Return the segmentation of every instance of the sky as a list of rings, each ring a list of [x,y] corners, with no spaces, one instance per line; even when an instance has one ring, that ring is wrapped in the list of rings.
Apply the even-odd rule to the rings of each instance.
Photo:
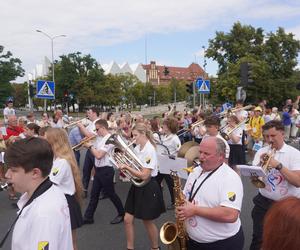
[[[43,34],[35,31],[40,29],[51,37],[63,35],[66,36],[53,39],[54,59],[59,59],[60,55],[81,51],[84,54],[90,54],[101,64],[107,64],[114,61],[120,64],[126,62],[130,64],[154,61],[161,65],[186,67],[195,61],[202,66],[204,61],[204,51],[203,47],[207,48],[209,40],[214,38],[216,31],[229,32],[234,23],[238,21],[245,25],[250,25],[256,28],[262,27],[266,33],[276,31],[278,27],[283,27],[287,32],[291,32],[300,40],[300,0],[188,0],[87,0],[83,1],[73,0],[16,0],[12,1],[4,0],[1,3],[0,28],[0,44],[13,53],[13,56],[21,59],[27,76],[37,64],[41,64],[45,55],[51,60],[51,39]],[[218,68],[217,63],[211,60],[207,60],[206,71],[211,75],[216,75]],[[26,80],[26,76],[17,80]]]

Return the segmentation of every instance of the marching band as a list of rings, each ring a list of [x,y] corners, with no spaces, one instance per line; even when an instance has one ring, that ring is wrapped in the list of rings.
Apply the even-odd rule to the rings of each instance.
[[[253,200],[254,206],[252,213],[253,225],[253,234],[251,250],[260,249],[263,243],[264,218],[272,205],[289,196],[300,197],[300,152],[286,143],[286,125],[278,117],[278,113],[264,114],[263,107],[250,105],[244,107],[242,102],[238,101],[235,108],[221,112],[210,113],[200,107],[194,112],[181,113],[172,108],[160,117],[155,117],[149,120],[141,115],[123,114],[101,114],[96,107],[88,108],[85,118],[72,122],[64,119],[62,110],[55,110],[52,120],[47,113],[43,113],[41,121],[36,120],[33,113],[27,116],[28,124],[19,123],[15,113],[5,112],[5,125],[0,123],[0,164],[1,182],[0,191],[8,190],[10,197],[17,197],[19,210],[16,219],[8,233],[13,229],[12,248],[16,250],[48,249],[77,250],[76,229],[86,224],[95,223],[94,215],[101,192],[110,199],[117,211],[117,216],[109,223],[114,224],[124,222],[127,249],[134,249],[134,220],[139,219],[143,221],[150,243],[151,250],[160,249],[158,225],[154,221],[167,210],[174,210],[175,224],[165,223],[160,232],[161,240],[170,249],[187,249],[242,250],[244,245],[244,235],[240,218],[244,191],[239,166],[246,164],[246,151],[253,159],[252,166],[259,166],[264,175],[260,178],[255,172],[251,172],[251,180],[259,189]],[[114,187],[115,177],[119,175],[132,183],[124,206]],[[169,191],[171,203],[166,206],[163,197],[163,179],[165,180]],[[89,201],[86,209],[82,216],[82,199],[89,197]],[[86,150],[82,173],[80,173],[80,158]],[[7,235],[0,235],[1,245],[5,242]],[[180,183],[180,178],[187,178],[184,187]],[[92,178],[93,182],[90,195],[88,191]],[[19,199],[15,192],[23,194]]]

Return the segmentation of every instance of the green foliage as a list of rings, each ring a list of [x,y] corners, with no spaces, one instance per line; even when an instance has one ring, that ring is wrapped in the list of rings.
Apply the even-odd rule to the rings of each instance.
[[[21,66],[21,60],[17,58],[13,58],[12,55],[11,51],[4,52],[4,47],[0,45],[0,104],[5,102],[5,100],[7,97],[12,95],[13,88],[10,85],[10,81],[14,80],[19,76],[23,76],[24,74],[24,70]]]
[[[275,33],[271,32],[264,35],[262,28],[255,28],[248,25],[242,25],[238,22],[233,25],[229,33],[220,32],[216,32],[216,38],[209,40],[209,47],[206,52],[206,56],[217,61],[219,65],[218,78],[216,82],[212,84],[212,92],[211,97],[217,102],[234,101],[237,88],[240,84],[240,63],[247,62],[251,64],[251,78],[255,82],[246,86],[247,96],[247,102],[253,103],[263,99],[267,99],[271,105],[281,105],[286,98],[292,98],[296,96],[297,92],[295,86],[299,81],[295,75],[295,67],[297,64],[297,57],[300,50],[300,42],[294,39],[294,35],[285,33],[284,28],[279,28]]]
[[[13,84],[11,85],[12,89],[12,95],[14,99],[14,106],[17,107],[23,107],[25,106],[27,102],[28,90],[28,83],[26,82],[22,84]]]

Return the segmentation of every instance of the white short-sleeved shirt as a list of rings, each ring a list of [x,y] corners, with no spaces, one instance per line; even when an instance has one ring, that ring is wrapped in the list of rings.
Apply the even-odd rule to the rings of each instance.
[[[166,136],[164,134],[161,138],[162,144],[168,148],[170,155],[177,155],[177,153],[179,149],[181,146],[181,142],[179,138],[176,134],[170,134]]]
[[[237,129],[232,132],[232,134],[238,137],[239,137],[239,141],[236,143],[234,143],[230,138],[228,141],[229,146],[231,144],[238,145],[242,145],[242,141],[243,129],[242,127],[238,127]]]
[[[53,165],[51,171],[50,176],[49,176],[51,181],[61,188],[64,194],[73,195],[75,194],[75,185],[73,176],[71,166],[67,160],[59,158],[57,158],[53,161]]]
[[[48,190],[38,197],[22,211],[22,212],[14,227],[12,239],[12,250],[25,250],[44,249],[67,250],[73,250],[70,216],[67,201],[62,191],[57,186],[52,185]],[[18,206],[20,209],[25,205],[28,200],[27,193],[23,194],[18,202]]]
[[[212,208],[222,206],[235,209],[241,211],[243,195],[243,186],[240,178],[236,172],[230,168],[227,164],[223,163],[211,176],[207,178],[196,194],[192,202],[198,206]],[[240,230],[241,223],[239,218],[233,223],[216,222],[199,216],[193,216],[185,220],[187,232],[190,238],[198,242],[203,243],[215,242],[216,241],[226,239],[236,234]],[[189,175],[183,191],[187,200],[189,199],[194,181],[196,180],[193,191],[193,195],[201,183],[210,172],[205,172],[201,174],[203,168],[198,167]]]
[[[157,155],[155,148],[150,142],[151,141],[147,141],[147,142],[142,150],[140,150],[140,145],[138,145],[134,148],[134,152],[138,158],[139,158],[143,165],[143,167],[147,168],[152,169],[151,174],[152,178],[156,176],[158,172],[158,168]]]
[[[295,196],[300,198],[300,188],[298,188],[289,183],[279,171],[273,168],[269,171],[267,171],[267,177],[262,179],[266,185],[266,187],[262,189],[259,189],[259,191],[263,196],[273,200],[279,200],[286,197],[291,196]],[[274,159],[282,163],[282,165],[290,170],[300,170],[300,152],[295,148],[286,144],[284,144],[282,148],[275,152]],[[257,151],[253,161],[253,165],[260,165],[260,156],[265,153],[270,153],[270,146],[266,146]]]
[[[86,128],[88,131],[89,132],[95,135],[97,135],[96,131],[96,128],[95,123],[100,119],[98,119],[94,120],[95,121],[89,123],[89,124]],[[98,136],[97,136],[95,142],[94,140],[93,145],[95,148],[100,141],[101,141],[102,137]]]
[[[228,159],[229,157],[230,152],[230,148],[227,141],[222,137],[220,133],[218,133],[215,137],[219,138],[224,142],[226,147],[225,154],[225,158]],[[203,139],[207,138],[205,137],[209,137],[211,136],[207,134],[203,136]]]
[[[61,119],[60,118],[57,122],[57,123],[52,122],[52,127],[55,128],[64,128],[65,124],[63,120]]]
[[[235,114],[239,120],[246,120],[244,119],[248,118],[248,112],[245,110],[240,110],[236,112],[235,113]]]
[[[5,107],[3,111],[4,119],[5,117],[5,122],[7,122],[8,121],[7,116],[11,115],[15,115],[15,109],[13,108]]]
[[[97,159],[95,156],[95,166],[97,167],[112,166],[112,164],[110,160],[110,154],[114,146],[111,144],[105,145],[107,144],[105,144],[107,140],[111,135],[112,134],[107,134],[101,139],[96,141],[96,143],[95,148],[98,150],[105,151],[106,153],[101,159]]]

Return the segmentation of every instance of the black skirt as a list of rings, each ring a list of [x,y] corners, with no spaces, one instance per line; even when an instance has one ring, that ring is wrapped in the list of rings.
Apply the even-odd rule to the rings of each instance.
[[[231,166],[241,164],[245,164],[246,162],[244,146],[239,144],[229,144],[230,148],[230,153],[228,162],[230,167]]]
[[[83,219],[80,206],[74,195],[71,195],[65,194],[69,208],[71,222],[71,226],[72,230],[76,229],[82,226],[83,224]]]
[[[144,220],[152,220],[158,218],[160,214],[166,211],[161,190],[157,182],[153,176],[150,181],[145,186],[141,187],[137,187],[132,185],[129,191],[125,205],[125,212],[126,212],[132,215],[136,218]]]

